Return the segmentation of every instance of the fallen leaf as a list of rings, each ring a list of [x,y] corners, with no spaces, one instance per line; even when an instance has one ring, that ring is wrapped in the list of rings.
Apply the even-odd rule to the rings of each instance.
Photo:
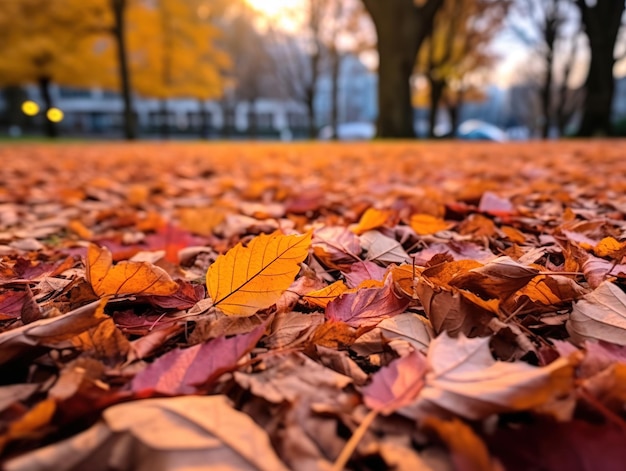
[[[0,365],[20,358],[23,359],[28,356],[38,356],[41,352],[61,342],[69,339],[99,324],[103,319],[95,315],[96,310],[100,300],[53,318],[39,320],[32,323],[0,334]]]
[[[354,233],[343,227],[323,227],[316,230],[313,234],[312,245],[314,253],[325,266],[332,268],[340,269],[346,266],[350,266],[356,261],[360,261],[360,256],[362,249],[359,238]]]
[[[228,315],[249,317],[253,315],[259,310],[268,307],[276,302],[284,291],[290,286],[300,269],[299,265],[308,255],[308,251],[311,241],[311,233],[302,236],[266,235],[262,234],[252,240],[246,248],[241,243],[220,257],[209,267],[206,277],[207,287],[215,306]]]
[[[366,327],[378,324],[381,320],[401,313],[405,311],[411,301],[403,296],[397,294],[393,288],[393,280],[389,276],[383,288],[377,288],[361,289],[352,293],[345,293],[328,304],[326,308],[326,314],[327,318],[333,321],[339,321],[344,322],[353,327]]]
[[[620,345],[626,345],[626,295],[616,284],[609,282],[603,282],[594,290],[575,303],[569,320],[566,325],[568,331],[574,342],[580,344],[585,340],[601,340]]]
[[[352,232],[359,235],[370,230],[376,229],[386,224],[392,216],[392,212],[388,210],[381,210],[373,208],[368,208],[363,214],[357,225],[351,228]]]
[[[494,360],[489,349],[489,338],[479,338],[469,339],[461,334],[456,340],[444,333],[431,342],[427,357],[428,369],[424,386],[415,405],[417,413],[427,415],[438,408],[471,420],[479,420],[494,414],[534,409],[572,391],[574,366],[569,359],[562,357],[543,367],[536,367],[522,362],[508,363]]]
[[[112,406],[104,411],[102,420],[86,431],[60,442],[23,455],[4,463],[6,471],[23,471],[35,469],[43,471],[65,470],[70,471],[90,470],[101,471],[123,467],[127,469],[149,469],[155,471],[165,471],[175,469],[205,469],[209,462],[212,469],[256,471],[286,471],[287,469],[274,452],[266,433],[247,415],[234,409],[225,396],[189,396],[185,397],[150,399]]]
[[[360,236],[360,240],[363,247],[367,252],[367,259],[388,264],[393,263],[401,264],[409,262],[410,258],[403,248],[401,244],[394,239],[388,237],[377,231],[369,231],[364,233]]]
[[[340,280],[321,289],[310,292],[303,296],[303,299],[310,304],[325,309],[329,303],[347,291],[348,287]]]
[[[373,262],[367,260],[365,261],[361,261],[354,263],[350,266],[350,271],[343,273],[349,288],[355,288],[365,281],[371,280],[382,281],[387,270]]]
[[[488,440],[491,451],[500,459],[507,471],[526,471],[532,469],[551,471],[594,471],[598,470],[609,471],[621,471],[626,460],[626,432],[616,427],[605,424],[599,425],[575,420],[564,423],[556,423],[542,420],[532,424],[520,424],[514,428],[499,428]]]
[[[618,242],[615,238],[611,237],[605,237],[595,246],[593,250],[595,254],[599,257],[606,257],[615,258],[621,255],[622,257],[626,249],[626,242]]]
[[[261,397],[272,403],[279,403],[283,402],[294,403],[299,400],[314,401],[324,401],[337,395],[339,391],[351,384],[352,379],[315,362],[301,353],[293,353],[268,362],[265,369],[261,372],[252,374],[235,372],[234,377],[239,384],[256,396]]]
[[[23,416],[9,424],[7,431],[0,436],[0,452],[7,444],[12,441],[35,437],[43,435],[43,429],[49,424],[56,409],[56,404],[54,400],[50,399],[46,399],[36,404],[31,410],[30,408]]]
[[[101,297],[111,296],[138,295],[155,295],[166,296],[174,294],[178,289],[178,284],[172,280],[164,270],[146,262],[137,262],[123,261],[113,266],[111,253],[106,247],[100,247],[90,243],[87,258],[87,278],[95,293]]]
[[[418,352],[414,352],[409,355],[396,360],[387,366],[382,368],[372,376],[372,382],[362,389],[363,398],[366,405],[372,409],[388,415],[403,407],[413,403],[425,384],[425,377],[428,367],[425,356]]]
[[[26,300],[27,295],[25,291],[6,291],[0,295],[0,320],[16,319],[20,316],[22,308]]]
[[[163,355],[136,375],[131,383],[131,387],[134,392],[145,394],[151,394],[155,393],[168,395],[193,394],[207,387],[221,375],[236,368],[238,360],[253,348],[264,333],[266,326],[262,324],[248,334],[240,335],[229,338],[221,337],[203,344],[199,344],[185,349],[175,349]]]
[[[422,424],[422,428],[426,430],[435,432],[439,438],[447,447],[451,455],[456,470],[461,471],[504,471],[501,465],[493,460],[490,455],[486,445],[482,440],[468,425],[457,419],[453,419],[449,421],[445,421],[435,417],[427,417]]]
[[[469,290],[485,298],[491,299],[496,298],[504,299],[512,294],[530,282],[539,272],[536,268],[528,267],[521,264],[513,260],[509,257],[504,256],[495,259],[481,266],[469,269],[467,273],[460,274],[448,282],[450,285]]]
[[[434,234],[440,231],[446,230],[450,228],[451,224],[447,223],[444,219],[427,214],[415,214],[411,216],[409,223],[412,229],[419,235],[427,235]]]

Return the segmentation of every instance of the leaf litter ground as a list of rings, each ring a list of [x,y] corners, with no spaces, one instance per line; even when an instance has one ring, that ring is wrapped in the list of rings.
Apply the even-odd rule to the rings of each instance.
[[[334,469],[463,470],[619,470],[626,460],[626,221],[625,143],[619,141],[490,145],[469,143],[247,144],[177,144],[17,145],[0,148],[0,445],[5,470],[203,469],[300,470]]]

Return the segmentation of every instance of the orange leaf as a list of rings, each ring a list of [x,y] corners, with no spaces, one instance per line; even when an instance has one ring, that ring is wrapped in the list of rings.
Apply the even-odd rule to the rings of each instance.
[[[300,269],[299,265],[308,255],[312,234],[308,233],[301,236],[287,236],[279,234],[267,235],[262,234],[254,239],[245,247],[240,243],[225,254],[220,256],[209,268],[206,277],[207,288],[215,306],[228,315],[250,317],[258,311],[274,304],[291,284]]]
[[[415,214],[410,219],[410,227],[419,235],[429,235],[450,228],[451,225],[442,219],[428,214]]]
[[[380,210],[373,208],[368,208],[365,212],[356,226],[351,229],[355,234],[359,235],[382,226],[386,224],[391,216],[391,212],[387,210]]]
[[[626,242],[618,242],[615,238],[611,237],[604,237],[593,249],[594,253],[599,257],[608,257],[615,258],[623,254],[626,248]]]
[[[92,243],[88,248],[87,267],[87,278],[95,293],[100,297],[111,296],[120,296],[134,294],[167,296],[173,294],[178,290],[178,286],[163,269],[146,262],[139,262],[123,261],[113,266],[111,252],[105,247],[99,247]]]
[[[304,296],[304,299],[311,304],[325,309],[328,303],[347,291],[347,288],[343,281],[340,280],[321,289],[309,293]]]

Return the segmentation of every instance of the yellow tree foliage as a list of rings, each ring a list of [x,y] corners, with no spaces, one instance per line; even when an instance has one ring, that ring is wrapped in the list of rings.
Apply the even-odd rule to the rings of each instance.
[[[0,15],[0,85],[21,85],[29,83],[53,82],[58,84],[74,86],[88,86],[103,85],[103,81],[112,82],[115,68],[115,57],[109,43],[105,27],[110,21],[106,0],[13,0],[8,2],[3,2]]]
[[[128,12],[128,40],[133,88],[142,95],[159,98],[184,97],[193,97],[201,99],[217,98],[221,95],[223,86],[222,73],[229,65],[229,57],[216,46],[219,31],[210,21],[204,9],[213,2],[201,2],[197,0],[159,0],[152,2],[135,2],[130,5]]]
[[[429,86],[427,90],[423,89],[414,95],[413,100],[416,105],[422,106],[435,98],[431,95],[438,93],[446,103],[451,104],[467,99],[480,99],[482,95],[479,89],[466,79],[471,73],[490,66],[497,57],[488,48],[489,43],[502,26],[510,4],[511,0],[445,0],[443,8],[436,15],[432,35],[423,44],[419,52],[416,64],[416,72],[426,77]],[[433,89],[441,86],[440,90]]]

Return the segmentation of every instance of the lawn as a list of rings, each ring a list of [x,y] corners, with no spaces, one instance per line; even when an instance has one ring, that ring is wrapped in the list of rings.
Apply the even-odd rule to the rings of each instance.
[[[273,471],[296,469],[618,470],[626,459],[626,293],[626,141],[606,141],[531,143],[401,142],[293,144],[259,143],[8,143],[0,145],[0,441],[5,470],[189,469],[196,466]]]

